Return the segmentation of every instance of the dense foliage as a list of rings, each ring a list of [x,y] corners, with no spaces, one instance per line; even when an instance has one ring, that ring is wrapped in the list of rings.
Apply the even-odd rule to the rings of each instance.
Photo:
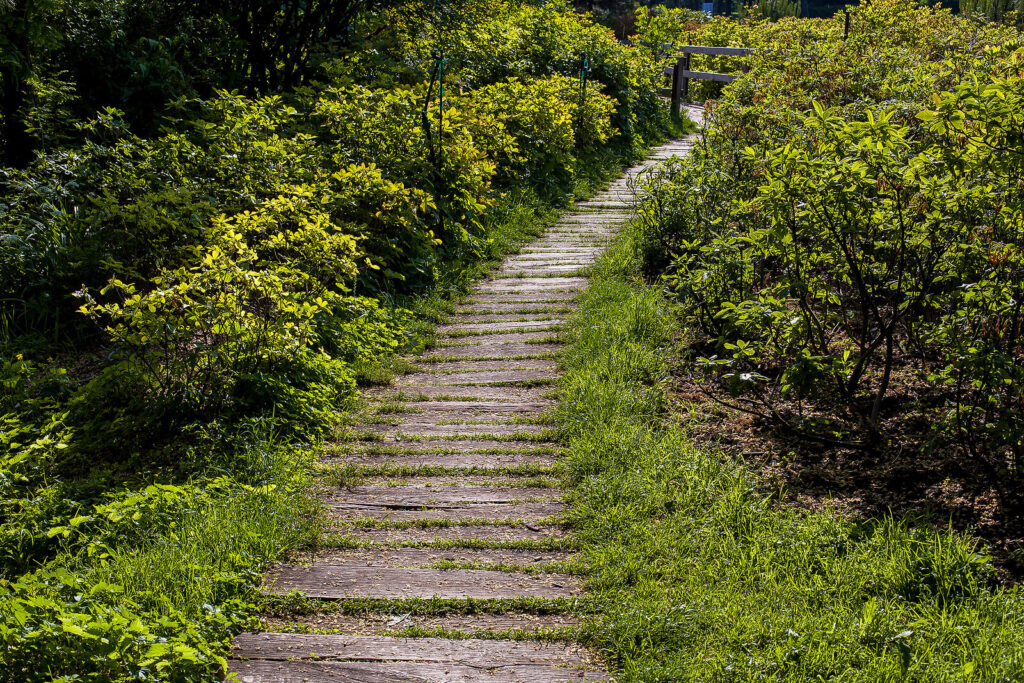
[[[965,534],[894,518],[852,519],[832,509],[798,510],[759,490],[758,475],[691,434],[684,416],[695,407],[671,400],[671,375],[679,321],[662,286],[638,278],[634,240],[643,236],[626,230],[597,268],[569,329],[559,417],[568,441],[566,464],[571,481],[570,514],[590,576],[589,586],[596,613],[588,632],[591,644],[609,655],[621,670],[617,680],[650,682],[709,681],[964,681],[1017,681],[1024,672],[1024,595],[1019,587],[993,587],[993,567],[978,541]]]
[[[463,285],[478,268],[594,175],[630,158],[666,131],[667,113],[655,94],[655,67],[644,55],[559,2],[540,6],[495,0],[465,5],[410,3],[355,12],[362,3],[293,3],[308,20],[298,32],[288,3],[179,3],[207,39],[202,46],[178,43],[191,26],[161,36],[153,50],[174,53],[170,65],[147,78],[142,62],[124,67],[153,88],[88,101],[84,75],[32,66],[33,117],[44,107],[67,134],[46,142],[35,128],[34,153],[0,170],[0,584],[0,680],[127,679],[209,680],[222,660],[227,637],[242,626],[264,563],[315,533],[315,511],[301,501],[311,444],[331,430],[354,399],[358,380],[380,375],[397,352],[423,347],[425,302]],[[48,34],[48,17],[103,17],[117,36],[130,35],[147,16],[133,2],[16,3],[2,22],[32,4],[34,28],[20,35],[53,65],[79,34]],[[44,82],[75,100],[62,108],[42,97]],[[119,104],[73,119],[90,102]],[[191,50],[206,50],[210,61],[190,60]],[[261,30],[242,46],[239,33]]]
[[[1019,0],[960,0],[959,7],[964,14],[977,16],[992,21],[1010,24],[1016,24],[1018,28],[1024,27],[1024,4]]]
[[[697,38],[756,47],[751,73],[728,88],[717,103],[701,145],[691,158],[668,167],[651,183],[644,209],[646,265],[680,299],[685,322],[700,334],[694,353],[708,386],[735,406],[818,443],[869,449],[883,446],[907,430],[921,431],[917,448],[958,448],[1005,498],[1015,498],[1024,469],[1024,336],[1024,204],[1024,117],[1024,54],[1020,35],[1009,29],[903,3],[875,1],[854,10],[849,40],[842,41],[843,22],[704,23]]]

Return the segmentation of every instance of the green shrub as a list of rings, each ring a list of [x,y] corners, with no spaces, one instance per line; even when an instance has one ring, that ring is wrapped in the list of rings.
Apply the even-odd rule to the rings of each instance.
[[[440,126],[438,109],[423,112],[422,94],[411,90],[377,91],[362,87],[353,87],[345,90],[329,90],[316,101],[316,117],[335,145],[330,154],[330,164],[338,168],[350,163],[370,164],[397,189],[404,187],[417,188],[426,193],[420,201],[425,216],[413,225],[381,226],[380,234],[370,236],[392,252],[384,254],[391,259],[408,258],[405,263],[384,263],[389,278],[410,279],[407,289],[432,282],[439,257],[455,260],[471,258],[478,254],[483,238],[480,220],[493,201],[490,195],[490,182],[494,172],[494,163],[474,144],[473,131],[496,122],[477,119],[474,114],[449,105],[446,112],[442,140],[434,139]],[[367,206],[368,218],[380,220],[372,202]],[[375,221],[369,220],[369,230],[375,234]]]
[[[998,26],[979,27],[944,11],[876,1],[853,11],[851,41],[839,45],[822,42],[838,22],[786,22],[738,26],[737,34],[776,51],[755,58],[752,73],[729,88],[713,115],[702,146],[689,158],[653,176],[640,214],[644,225],[643,251],[649,273],[661,273],[682,303],[685,320],[703,335],[694,350],[706,378],[744,407],[811,439],[871,446],[887,439],[894,385],[922,387],[920,405],[934,420],[984,467],[1000,490],[1007,471],[1019,474],[1024,445],[1018,389],[1023,365],[1014,353],[1024,321],[1018,306],[1023,205],[1019,199],[1021,73],[1020,40]],[[966,52],[956,67],[944,59],[950,34]]]
[[[235,65],[217,60],[235,51],[228,45],[194,45],[195,36],[215,33],[222,14],[189,15],[173,30],[127,49],[117,32],[123,9],[111,6],[68,7],[69,41],[102,56],[94,74],[123,74],[107,85],[128,113],[105,109],[79,128],[54,121],[78,103],[62,76],[37,85],[36,114],[50,133],[82,141],[77,147],[50,147],[24,170],[0,169],[0,490],[0,612],[17,617],[0,622],[0,680],[48,680],[56,678],[207,680],[218,675],[231,637],[253,612],[262,569],[286,549],[309,541],[318,515],[305,487],[309,452],[352,404],[357,379],[384,379],[398,352],[423,348],[445,300],[486,265],[537,231],[544,216],[664,132],[665,106],[649,91],[651,62],[561,3],[544,8],[496,0],[470,3],[413,3],[396,12],[376,4],[343,40],[317,39],[300,74],[295,63],[258,66],[259,73],[230,74],[232,83],[268,84],[276,74],[289,81],[288,92],[219,92],[207,87]],[[166,20],[161,8],[142,2],[128,36]],[[435,49],[445,52],[444,85],[430,83]],[[598,80],[579,81],[584,51]],[[509,62],[493,61],[497,47],[512,50]],[[175,99],[144,106],[158,92]]]
[[[553,197],[572,183],[577,155],[594,154],[611,136],[611,114],[614,109],[614,101],[602,95],[596,83],[587,91],[585,102],[579,81],[562,76],[524,81],[516,78],[480,88],[470,93],[468,106],[484,115],[484,121],[502,121],[504,130],[512,139],[513,145],[501,138],[489,143],[498,147],[492,151],[492,157],[499,160],[499,186],[510,188],[527,185],[544,197]]]
[[[187,421],[249,411],[272,411],[298,430],[328,428],[340,399],[352,385],[341,364],[313,348],[316,317],[330,310],[329,299],[356,276],[357,240],[332,223],[307,188],[296,188],[291,196],[281,196],[260,205],[257,210],[214,220],[210,245],[195,248],[195,267],[165,271],[152,280],[152,290],[141,292],[133,285],[114,279],[109,287],[123,299],[120,303],[98,303],[86,292],[82,313],[111,320],[108,330],[123,360],[107,368],[99,385],[112,381],[119,392],[133,386],[137,399],[158,407],[161,420],[178,413]]]
[[[655,90],[659,78],[653,63],[644,52],[622,45],[609,29],[596,25],[590,17],[572,10],[569,3],[559,0],[542,4],[495,1],[483,3],[473,21],[457,21],[439,26],[430,23],[411,25],[408,19],[396,13],[388,17],[393,30],[408,47],[400,52],[405,59],[394,65],[400,70],[407,69],[408,60],[427,66],[432,62],[434,53],[439,53],[449,60],[449,80],[452,86],[472,90],[515,78],[526,80],[560,75],[579,80],[586,60],[589,65],[589,79],[601,85],[604,93],[616,101],[614,141],[631,154],[664,135],[668,112]],[[364,50],[358,59],[379,60],[382,55],[375,50]],[[349,65],[350,73],[357,74],[356,67]]]
[[[204,241],[207,223],[217,213],[247,210],[285,185],[315,178],[311,162],[312,139],[306,136],[282,137],[283,127],[296,117],[277,97],[254,101],[224,94],[212,100],[191,103],[198,111],[198,119],[176,131],[146,141],[130,133],[113,110],[100,115],[89,127],[90,141],[77,150],[45,156],[24,171],[6,170],[4,199],[0,215],[5,260],[0,267],[0,292],[18,304],[7,315],[8,333],[17,334],[54,325],[74,326],[69,294],[84,284],[97,287],[111,277],[136,281],[153,276],[162,268],[177,268],[188,258],[192,247]]]
[[[559,418],[567,439],[566,468],[570,477],[569,514],[585,561],[591,568],[588,585],[595,613],[585,627],[591,645],[609,654],[624,681],[838,680],[861,681],[900,680],[943,681],[1014,680],[1020,677],[1024,651],[1020,589],[992,587],[993,566],[977,539],[913,520],[852,520],[832,509],[794,509],[780,504],[777,495],[759,490],[756,474],[736,465],[727,455],[697,444],[674,413],[687,407],[673,402],[666,378],[674,359],[677,318],[659,283],[645,284],[632,277],[633,236],[627,232],[596,268],[592,287],[582,295],[580,309],[567,327],[566,373],[561,382]]]
[[[74,672],[86,671],[109,680],[122,680],[173,675],[178,681],[207,681],[223,661],[211,646],[230,625],[230,618],[211,606],[205,620],[199,621],[184,618],[180,615],[167,615],[157,622],[144,623],[138,616],[138,605],[125,600],[119,587],[110,583],[94,582],[65,569],[49,569],[22,576],[15,583],[0,579],[4,592],[5,613],[12,617],[0,624],[0,635],[5,671],[0,680],[15,681],[73,680]]]

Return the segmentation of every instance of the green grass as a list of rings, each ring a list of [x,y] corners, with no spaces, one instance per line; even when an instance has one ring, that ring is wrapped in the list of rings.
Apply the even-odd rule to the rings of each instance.
[[[302,435],[288,443],[267,430],[246,430],[242,424],[194,424],[197,435],[182,442],[199,444],[171,468],[147,453],[119,452],[117,444],[109,444],[112,460],[120,457],[125,469],[109,473],[102,462],[81,482],[56,475],[43,477],[34,496],[4,506],[26,520],[17,533],[4,535],[5,559],[13,568],[0,578],[0,681],[88,680],[217,680],[233,634],[255,625],[263,573],[269,564],[295,547],[359,547],[359,542],[334,533],[325,522],[310,481],[312,452]],[[405,329],[411,350],[436,345],[435,327],[452,314],[471,281],[540,232],[560,211],[525,193],[510,193],[485,218],[490,239],[482,258],[474,254],[448,268],[432,290],[411,298],[379,296],[385,306],[397,305],[412,310],[415,320]],[[396,376],[416,370],[409,361],[387,354],[359,359],[351,369],[361,386],[390,385]],[[515,546],[534,549],[567,549],[571,540],[547,539]],[[338,405],[339,432],[358,415],[355,405]],[[332,474],[335,484],[357,482],[366,473],[339,469]],[[375,414],[395,418],[407,411],[391,401],[381,405]],[[619,165],[610,157],[595,167],[597,175],[614,173]],[[483,541],[457,544],[466,547],[507,547],[508,543]],[[443,542],[402,544],[407,547],[446,547]],[[294,437],[294,425],[276,424]],[[274,423],[268,416],[251,416],[257,422]]]
[[[281,479],[262,487],[234,487],[223,496],[182,516],[168,533],[156,542],[139,547],[112,551],[96,575],[98,579],[120,586],[124,597],[156,612],[172,611],[199,620],[208,606],[220,603],[228,596],[250,597],[253,589],[259,585],[259,574],[287,549],[310,542],[318,530],[316,524],[318,508],[307,496],[304,488],[295,486],[296,480]]]
[[[537,539],[503,540],[491,539],[460,539],[456,540],[434,539],[427,541],[413,541],[409,540],[384,542],[379,543],[361,541],[342,531],[335,531],[324,535],[320,540],[317,547],[336,550],[374,547],[379,548],[410,548],[453,549],[457,548],[480,549],[507,549],[541,551],[564,551],[568,552],[577,550],[578,546],[573,537],[548,537]]]
[[[451,615],[524,613],[537,615],[575,613],[585,607],[586,602],[576,598],[536,598],[532,597],[489,599],[463,598],[413,598],[332,600],[309,598],[294,593],[281,596],[266,596],[265,606],[273,613],[289,616],[305,614],[321,614],[332,613],[358,616],[366,614],[393,613],[408,613],[418,616],[447,616]]]
[[[0,624],[0,681],[69,680],[212,680],[220,669],[230,636],[242,629],[255,614],[262,571],[289,547],[316,542],[320,508],[308,495],[306,474],[312,452],[281,442],[268,427],[257,427],[240,429],[229,457],[209,459],[205,475],[187,483],[113,489],[92,502],[96,505],[55,530],[63,541],[49,565],[0,583],[0,612],[11,619]],[[81,677],[60,677],[70,667],[86,673]],[[164,675],[172,666],[173,676]]]
[[[569,642],[578,640],[579,629],[575,627],[541,628],[532,625],[527,629],[518,628],[498,629],[476,629],[470,630],[450,628],[441,626],[435,627],[409,626],[410,627],[387,629],[387,636],[399,638],[440,638],[456,640],[479,639],[551,642]],[[294,622],[278,628],[279,632],[325,635],[346,635],[346,632],[337,629],[319,628],[305,624]]]
[[[597,266],[592,286],[580,299],[581,310],[565,331],[571,342],[565,353],[560,418],[568,438],[566,466],[571,486],[568,519],[574,525],[583,561],[593,569],[588,582],[597,612],[585,635],[590,644],[609,655],[624,681],[1024,681],[1024,593],[991,585],[993,572],[977,540],[907,519],[850,520],[833,511],[807,512],[788,509],[759,490],[754,475],[692,439],[673,423],[663,388],[677,333],[670,308],[657,289],[635,278],[633,237],[627,230]]]
[[[359,387],[386,386],[392,384],[396,376],[412,373],[417,369],[414,363],[400,356],[392,356],[368,360],[360,360],[353,365],[353,373]],[[432,342],[433,336],[426,336],[427,346]]]
[[[326,481],[342,486],[356,485],[348,482],[361,482],[364,478],[377,477],[407,478],[449,475],[454,476],[556,476],[561,472],[557,465],[523,464],[519,465],[490,467],[482,466],[464,466],[456,467],[433,465],[415,465],[396,463],[365,465],[349,463],[327,464],[318,466],[317,471]]]

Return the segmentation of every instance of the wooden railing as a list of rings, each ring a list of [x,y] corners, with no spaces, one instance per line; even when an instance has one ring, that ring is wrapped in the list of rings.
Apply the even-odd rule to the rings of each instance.
[[[663,49],[676,53],[676,65],[664,68],[664,75],[672,77],[672,87],[661,91],[662,95],[671,96],[671,111],[673,116],[679,116],[682,101],[689,98],[689,81],[693,79],[714,81],[728,83],[740,77],[740,75],[709,72],[690,71],[690,63],[691,55],[696,54],[739,57],[749,56],[754,51],[749,48],[694,46],[663,46]],[[746,64],[742,67],[744,74],[749,69]]]

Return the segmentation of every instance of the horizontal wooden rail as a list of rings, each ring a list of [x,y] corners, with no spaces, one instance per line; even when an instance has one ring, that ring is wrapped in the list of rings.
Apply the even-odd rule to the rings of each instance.
[[[681,54],[698,54],[722,56],[730,56],[739,57],[748,56],[754,52],[753,48],[730,47],[708,46],[677,46],[669,44],[663,44],[662,48],[665,53],[670,54],[674,52]]]
[[[672,51],[678,53],[674,67],[664,68],[664,75],[672,77],[672,87],[667,91],[661,89],[660,94],[668,94],[672,100],[671,111],[673,116],[679,116],[682,98],[689,98],[689,80],[694,79],[730,83],[740,77],[739,75],[694,71],[690,69],[691,54],[699,54],[720,56],[745,57],[750,55],[755,51],[749,48],[706,46],[675,46],[666,44],[661,47],[667,51]],[[748,67],[744,65],[743,69],[745,73]]]
[[[687,70],[683,70],[681,73],[682,78],[689,79],[705,80],[729,83],[739,78],[739,75],[731,74],[726,74],[711,72],[703,72]]]

